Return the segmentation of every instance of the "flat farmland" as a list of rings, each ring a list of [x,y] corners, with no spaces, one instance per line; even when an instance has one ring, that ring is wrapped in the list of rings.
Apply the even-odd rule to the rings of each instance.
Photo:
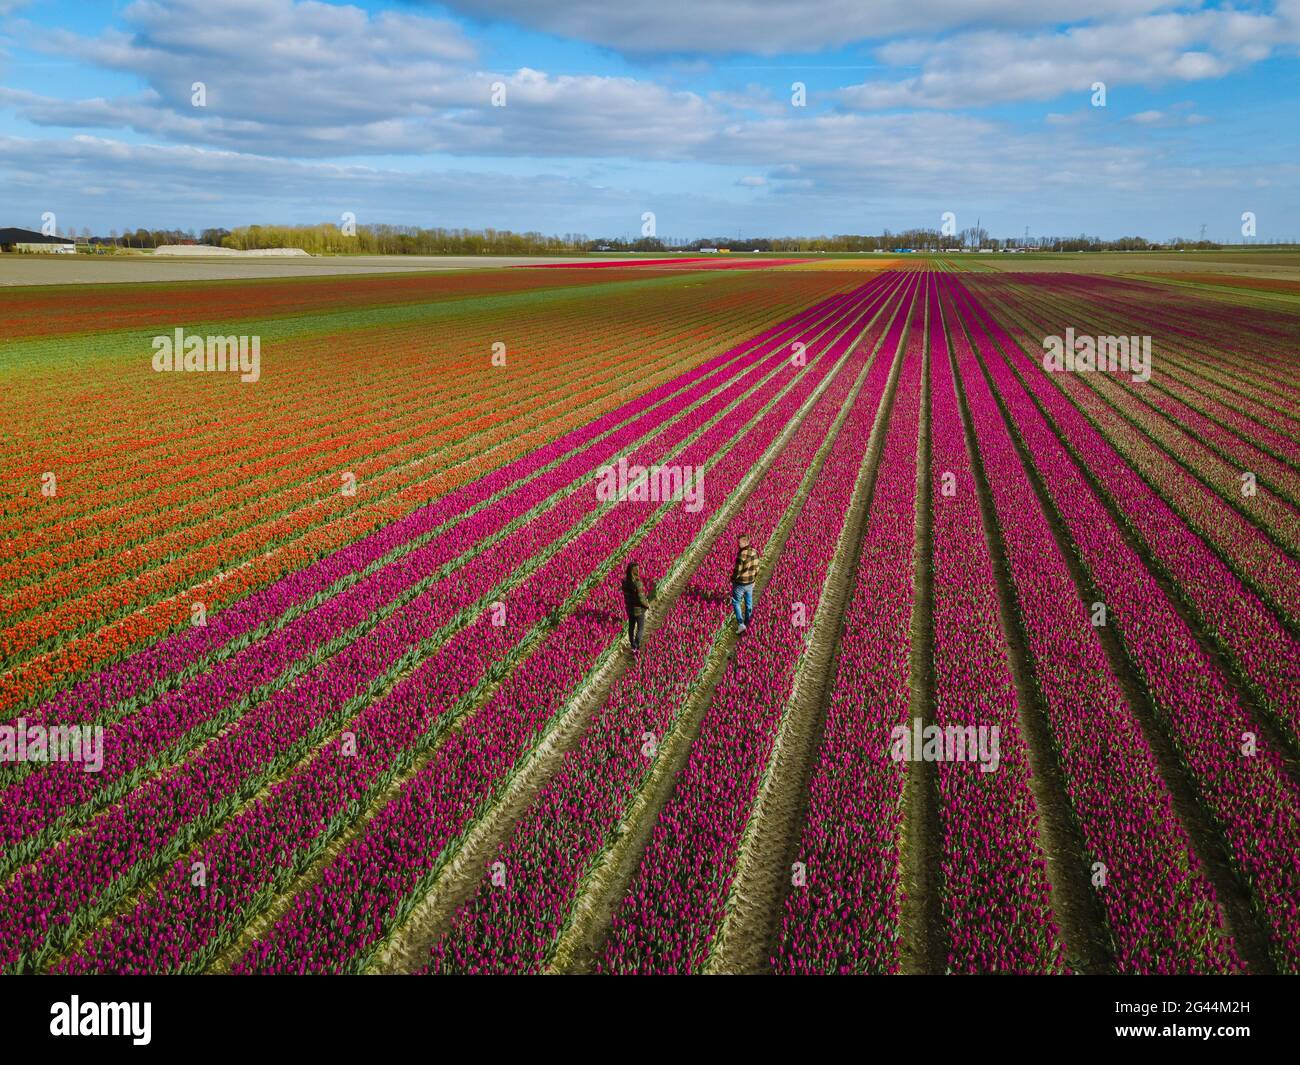
[[[548,263],[559,264],[584,261],[580,257],[438,256],[219,256],[131,254],[96,256],[82,254],[0,258],[0,286],[133,283],[333,276],[401,272],[456,271],[471,269],[499,269]]]
[[[280,276],[20,286],[0,290],[0,527],[0,968],[9,973],[1300,973],[1300,323],[1295,262],[1224,254],[1184,271],[1162,256],[967,263],[976,256],[557,263],[540,269]],[[742,535],[760,549],[753,613],[744,629],[733,614],[732,573]],[[629,648],[624,611],[628,563],[639,565],[648,604],[641,650]]]

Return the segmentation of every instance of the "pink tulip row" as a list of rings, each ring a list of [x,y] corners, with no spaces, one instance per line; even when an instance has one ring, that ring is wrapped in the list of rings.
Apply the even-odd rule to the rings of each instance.
[[[237,802],[298,760],[307,747],[338,726],[402,670],[436,647],[448,625],[459,625],[503,590],[500,582],[531,561],[592,508],[586,494],[577,494],[476,558],[459,572],[452,593],[439,596],[427,590],[296,683],[278,691],[185,764],[138,787],[67,843],[43,852],[37,864],[24,870],[0,892],[0,897],[18,896],[23,900],[0,931],[1,957],[10,965],[54,929],[59,941],[91,921],[114,900],[146,880],[171,851],[179,851],[230,813]],[[531,625],[521,625],[517,601],[527,595],[528,584],[510,591],[511,624],[492,628],[487,639],[467,629],[441,647],[437,656],[458,662],[467,676],[473,662],[482,674],[522,638]],[[692,432],[741,397],[748,380],[723,390],[650,444],[633,453],[633,461],[644,463],[664,458]],[[781,355],[766,388],[775,389],[789,361]],[[73,916],[76,909],[93,904],[93,909]]]
[[[551,633],[548,627],[576,605],[567,601],[591,576],[594,560],[613,560],[652,512],[640,505],[618,506],[555,554],[508,598],[508,623],[498,628],[485,616],[429,657],[379,701],[370,703],[345,729],[359,738],[356,756],[341,757],[343,735],[331,740],[318,756],[241,813],[197,851],[181,861],[135,909],[93,939],[68,968],[202,968],[252,915],[260,912],[394,774],[445,735],[452,720],[483,682],[500,674],[500,662],[521,639],[548,647],[565,627],[608,628],[608,619],[591,611],[574,611]],[[717,451],[767,403],[791,374],[779,370],[774,379],[697,438],[678,458]],[[510,676],[544,680],[551,674],[546,655],[536,655]],[[203,892],[192,889],[187,871],[195,859],[213,870],[213,880]],[[468,726],[444,741],[450,745],[471,734]],[[484,720],[482,709],[471,720]]]
[[[1284,529],[1293,527],[1292,538],[1300,542],[1300,514],[1261,483],[1254,498],[1241,497],[1240,470],[1201,443],[1172,426],[1157,424],[1154,416],[1111,388],[1097,393],[1074,380],[1057,382],[1099,431],[1233,569],[1234,573],[1286,620],[1300,626],[1300,564],[1273,540],[1276,535],[1285,545]],[[1210,491],[1203,480],[1215,487],[1226,486],[1224,491]]]
[[[941,282],[953,351],[1001,534],[1036,687],[1043,705],[1073,818],[1085,843],[1081,861],[1108,923],[1115,968],[1122,973],[1182,973],[1234,971],[1240,962],[1224,930],[1212,887],[1198,866],[1151,751],[1111,669],[1089,615],[1022,466],[951,300],[951,287]],[[932,374],[936,387],[942,372],[936,361]]]
[[[1050,389],[1053,382],[1075,401],[1075,405],[1053,392],[1052,407],[1058,430],[1151,553],[1156,563],[1177,582],[1180,591],[1244,676],[1293,737],[1300,737],[1300,644],[1259,597],[1247,587],[1211,547],[1215,536],[1202,537],[1180,518],[1176,508],[1144,481],[1140,473],[1149,473],[1168,498],[1182,505],[1178,509],[1198,513],[1198,503],[1205,507],[1203,529],[1229,529],[1233,512],[1165,454],[1151,454],[1147,462],[1139,460],[1144,450],[1140,438],[1123,447],[1126,435],[1122,430],[1108,438],[1084,415],[1105,407],[1095,395],[1072,374],[1047,375],[1037,368],[1030,371],[1031,381]],[[1282,581],[1283,595],[1300,595],[1300,564],[1274,549],[1274,572]],[[1272,547],[1255,527],[1246,525],[1246,536],[1252,533],[1261,550]],[[1111,400],[1122,409],[1132,402],[1123,397]],[[1015,328],[1012,333],[1028,346],[1028,336]]]
[[[173,745],[183,739],[188,747],[235,721],[236,730],[251,728],[260,717],[279,713],[280,703],[303,699],[314,678],[343,670],[346,677],[369,677],[378,672],[350,651],[346,662],[319,664],[327,654],[359,647],[366,634],[388,663],[397,661],[414,639],[396,640],[393,631],[417,594],[419,618],[440,628],[454,622],[458,613],[487,595],[518,566],[533,558],[570,528],[576,529],[591,510],[590,478],[598,466],[635,447],[650,428],[650,440],[629,461],[646,463],[670,450],[696,423],[692,418],[721,409],[788,358],[788,346],[775,339],[757,347],[740,361],[740,372],[729,384],[725,377],[737,364],[703,381],[611,433],[592,446],[442,534],[434,536],[258,642],[234,654],[104,733],[104,770],[90,775],[75,763],[55,763],[4,790],[0,810],[0,840],[7,850],[26,838],[30,846],[7,856],[9,865],[39,851],[105,803],[121,797],[159,763],[179,757]],[[466,563],[466,555],[495,536],[501,539]],[[286,686],[294,674],[314,670],[291,691]],[[805,328],[822,328],[837,318],[814,318]]]
[[[847,603],[820,751],[809,782],[807,816],[797,855],[805,882],[788,893],[772,967],[779,974],[895,973],[899,970],[900,864],[905,763],[891,759],[887,738],[894,727],[909,723],[911,632],[914,598],[917,463],[923,362],[919,346],[907,345],[887,423],[856,570],[854,591]]]
[[[958,297],[958,308],[1000,345],[1012,360],[989,359],[989,371],[1089,575],[1106,606],[1133,665],[1144,682],[1206,809],[1218,824],[1238,872],[1251,891],[1277,964],[1287,972],[1300,970],[1300,792],[1246,710],[1122,535],[1010,367],[1015,366],[1034,385],[1034,393],[1054,417],[1063,417],[1068,401],[1037,373],[1038,363],[1024,355],[999,323],[964,292]]]
[[[1202,394],[1190,385],[1212,382],[1205,375],[1219,372],[1225,356],[1224,347],[1235,337],[1258,337],[1257,324],[1219,322],[1215,343],[1189,346],[1175,338],[1177,333],[1166,310],[1152,306],[1118,311],[1075,299],[1071,293],[1061,293],[1051,288],[1019,286],[1007,295],[1022,310],[1034,307],[1054,324],[1067,320],[1079,326],[1088,322],[1099,333],[1153,330],[1156,334],[1151,380],[1157,387],[1136,386],[1121,375],[1115,381],[1155,408],[1168,414],[1172,423],[1192,432],[1245,468],[1254,470],[1284,486],[1294,503],[1300,478],[1293,467],[1264,450],[1293,447],[1300,434],[1300,418],[1289,417],[1247,395],[1238,395],[1227,401]],[[1232,384],[1250,394],[1250,384],[1261,369],[1257,355],[1231,365]],[[1288,401],[1278,394],[1268,393],[1273,404]],[[1290,402],[1300,402],[1300,390],[1291,389]]]
[[[237,965],[237,971],[353,971],[364,968],[391,928],[403,920],[436,876],[464,833],[499,795],[530,750],[548,731],[580,682],[622,641],[610,633],[616,631],[621,573],[605,573],[588,609],[576,610],[549,634],[546,643],[524,667],[514,671],[462,729],[454,733],[309,888],[301,893],[267,936],[253,944]],[[796,382],[771,411],[746,431],[739,423],[729,429],[744,431],[731,450],[723,450],[730,436],[702,440],[686,450],[685,463],[716,461],[710,473],[715,505],[728,496],[803,405],[848,344],[848,337],[835,341],[813,370]],[[641,543],[629,545],[651,574],[662,572],[696,540],[708,516],[674,507]]]
[[[746,827],[785,712],[817,612],[826,576],[836,551],[893,360],[879,357],[831,448],[777,558],[766,559],[773,575],[761,593],[749,631],[742,636],[714,693],[687,762],[659,816],[646,851],[612,923],[600,971],[616,973],[683,973],[699,971],[707,960],[724,917]],[[922,328],[919,301],[913,300],[909,316],[898,316],[882,350],[892,355],[902,340],[907,321],[914,333]]]
[[[1268,434],[1279,430],[1292,440],[1300,440],[1300,420],[1289,414],[1300,399],[1284,354],[1294,346],[1293,327],[1284,316],[1272,316],[1258,308],[1234,308],[1197,299],[1193,303],[1172,301],[1168,289],[1154,290],[1148,285],[1130,285],[1110,279],[1057,276],[1048,279],[1039,274],[1027,286],[1025,278],[981,278],[977,290],[991,298],[1012,296],[1018,300],[1042,294],[1055,301],[1070,300],[1072,322],[1078,310],[1120,318],[1118,325],[1100,332],[1141,333],[1151,322],[1154,304],[1159,300],[1160,316],[1153,380],[1158,387],[1143,389],[1144,397],[1203,410],[1205,401],[1215,404],[1215,417],[1245,413]],[[1201,321],[1193,327],[1179,326],[1193,308]]]
[[[931,453],[930,466],[933,554],[933,723],[942,729],[965,729],[979,744],[947,751],[936,767],[940,833],[941,900],[948,946],[948,969],[954,972],[1056,972],[1063,967],[1061,944],[1053,920],[1045,862],[1038,835],[1038,813],[1029,782],[1028,750],[1020,731],[1018,702],[1005,636],[999,618],[999,596],[990,550],[982,529],[980,497],[966,443],[939,306],[934,305],[930,322]]]
[[[1213,362],[1192,363],[1174,352],[1174,362],[1196,382],[1215,382],[1224,368],[1234,388],[1247,393],[1267,383],[1269,396],[1287,392],[1300,399],[1290,367],[1295,324],[1289,315],[1254,306],[1244,306],[1205,300],[1198,294],[1186,295],[1163,286],[1157,288],[1145,282],[1128,282],[1112,277],[1057,274],[1049,276],[1033,275],[1034,289],[1060,294],[1140,323],[1149,319],[1153,303],[1160,303],[1163,332],[1181,338],[1177,346],[1195,355],[1214,355]],[[980,280],[980,290],[1021,289],[1026,278],[1009,279],[991,278]]]
[[[582,451],[631,419],[654,425],[654,406],[702,382],[713,388],[753,359],[771,353],[807,327],[847,305],[849,295],[831,297],[655,389],[446,495],[352,544],[251,595],[208,619],[206,627],[187,628],[115,663],[54,696],[42,706],[26,713],[30,721],[47,720],[66,724],[94,720],[106,709],[163,684],[170,678],[204,664],[222,648],[262,629],[287,613],[331,592],[341,582],[348,582],[401,547],[469,518],[493,500],[525,487],[541,473],[565,461],[582,463]]]
[[[1300,542],[1300,514],[1295,505],[1300,499],[1300,473],[1199,412],[1195,407],[1173,397],[1161,389],[1133,383],[1121,376],[1093,375],[1086,380],[1065,382],[1077,401],[1107,412],[1112,420],[1124,424],[1118,413],[1111,412],[1093,390],[1107,397],[1121,412],[1177,459],[1178,477],[1194,482],[1198,478],[1208,486],[1177,492],[1178,499],[1205,500],[1203,504],[1223,513],[1232,527],[1246,530],[1233,537],[1249,550],[1257,542],[1275,554],[1280,552],[1269,537],[1277,537],[1290,547]],[[1049,331],[1066,316],[1080,328],[1091,326],[1102,330],[1119,328],[1113,320],[1098,323],[1089,310],[1017,290],[1013,303],[1021,315],[1033,313],[1038,323],[1048,322]],[[1254,472],[1260,482],[1255,496],[1242,496],[1240,476],[1243,471]],[[1156,352],[1153,380],[1160,384],[1169,356],[1162,343]],[[1292,577],[1281,583],[1293,596],[1300,595],[1300,584]],[[1273,583],[1267,573],[1260,574],[1260,584],[1267,587]],[[1137,430],[1125,424],[1125,435],[1133,437]],[[1248,518],[1264,526],[1250,525]]]
[[[901,284],[876,306],[883,312],[862,336],[852,358],[724,530],[718,534],[677,603],[656,628],[635,667],[620,677],[579,742],[530,806],[497,856],[508,877],[503,885],[488,878],[458,913],[448,934],[435,945],[427,972],[540,972],[551,962],[560,938],[571,922],[574,905],[598,863],[615,843],[617,826],[656,767],[656,754],[674,728],[680,708],[688,702],[717,637],[727,629],[726,576],[741,532],[765,544],[782,515],[775,502],[792,498],[824,440],[826,428],[846,400],[857,374],[897,310]],[[889,364],[887,339],[859,402],[881,386]]]

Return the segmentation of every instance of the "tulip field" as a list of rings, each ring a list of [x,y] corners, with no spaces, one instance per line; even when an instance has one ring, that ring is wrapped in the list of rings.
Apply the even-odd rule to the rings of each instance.
[[[872,259],[684,258],[458,272],[0,289],[0,971],[12,974],[1300,973],[1300,305],[1281,283],[980,269],[921,256]],[[731,572],[741,535],[762,553],[752,619],[742,633],[733,614]],[[642,649],[629,648],[622,585],[635,561],[650,595]],[[213,337],[259,339],[256,373],[211,370]],[[207,337],[197,365],[159,373],[156,340]],[[601,492],[618,469],[642,472],[641,491]]]

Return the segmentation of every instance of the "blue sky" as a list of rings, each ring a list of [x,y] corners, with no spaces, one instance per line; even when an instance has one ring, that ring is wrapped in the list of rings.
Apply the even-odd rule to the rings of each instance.
[[[454,0],[450,3],[248,0],[135,0],[129,3],[0,0],[0,225],[38,226],[43,212],[55,212],[60,230],[335,221],[350,211],[361,221],[613,235],[639,234],[643,212],[654,211],[659,236],[811,234],[938,226],[944,211],[998,234],[1195,235],[1239,241],[1242,212],[1254,212],[1260,239],[1300,239],[1300,0],[1238,4],[1039,0],[620,0]],[[1105,107],[1092,106],[1096,82],[1105,83]],[[504,87],[504,106],[492,106],[493,86]],[[206,98],[196,107],[193,83],[202,81]]]

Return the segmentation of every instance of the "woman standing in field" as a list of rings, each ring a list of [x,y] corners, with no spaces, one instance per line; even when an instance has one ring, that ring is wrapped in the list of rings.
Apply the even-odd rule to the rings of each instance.
[[[642,581],[637,562],[630,562],[627,566],[622,588],[628,619],[628,633],[631,649],[634,654],[639,651],[640,642],[645,612],[649,604]]]

